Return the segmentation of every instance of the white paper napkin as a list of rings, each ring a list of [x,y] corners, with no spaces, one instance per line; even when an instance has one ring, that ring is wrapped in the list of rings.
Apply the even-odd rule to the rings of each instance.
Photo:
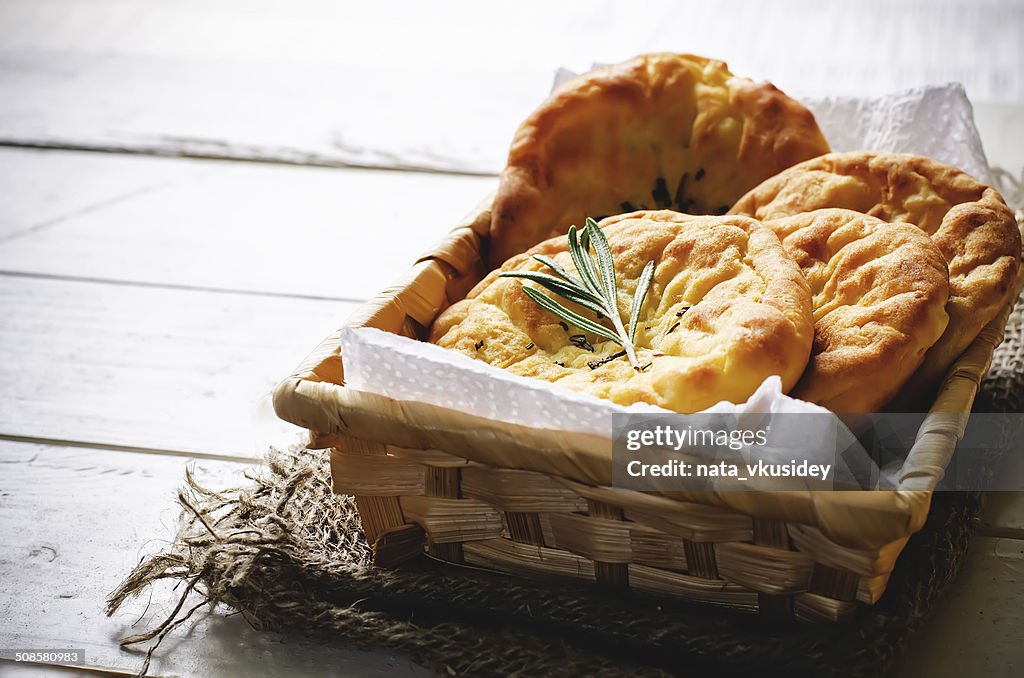
[[[973,109],[962,86],[958,82],[916,88],[879,97],[867,98],[839,97],[805,98],[802,102],[813,112],[833,151],[869,150],[924,155],[962,170],[983,182],[992,184],[992,176],[973,117]]]
[[[345,328],[340,332],[347,387],[403,400],[426,402],[479,416],[532,427],[557,429],[604,436],[610,435],[613,413],[667,413],[664,409],[642,403],[626,407],[596,397],[559,388],[546,381],[519,376],[468,357],[460,353],[371,328]],[[744,404],[722,402],[705,411],[716,413],[742,413],[827,412],[824,408],[781,394],[781,379],[770,376]]]

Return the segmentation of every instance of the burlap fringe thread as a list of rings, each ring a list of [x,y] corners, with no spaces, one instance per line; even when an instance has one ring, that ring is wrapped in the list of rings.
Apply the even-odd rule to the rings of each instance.
[[[427,561],[394,572],[373,568],[352,499],[331,494],[327,456],[298,447],[286,451],[270,450],[265,470],[250,474],[251,486],[220,491],[202,488],[188,472],[187,487],[177,495],[183,513],[177,537],[168,551],[146,558],[108,598],[108,614],[158,580],[171,579],[184,584],[178,602],[164,622],[148,632],[122,639],[123,646],[151,642],[140,675],[144,675],[160,642],[204,606],[220,603],[240,612],[254,628],[332,636],[354,646],[388,648],[447,675],[654,676],[705,667],[720,675],[770,668],[794,675],[877,676],[958,568],[969,538],[968,523],[977,510],[977,496],[939,494],[926,527],[903,554],[886,598],[852,624],[838,628],[797,626],[782,629],[758,623],[757,617],[668,603],[636,595],[619,600],[580,586],[545,586],[481,572],[450,569]]]

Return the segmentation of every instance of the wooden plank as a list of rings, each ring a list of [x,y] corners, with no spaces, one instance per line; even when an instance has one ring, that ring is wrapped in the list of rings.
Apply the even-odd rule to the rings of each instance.
[[[134,600],[110,619],[103,614],[104,600],[143,555],[159,550],[172,536],[176,517],[174,492],[183,482],[185,459],[99,450],[83,450],[0,441],[0,535],[0,576],[5,594],[0,598],[0,648],[84,649],[88,665],[135,673],[142,665],[141,653],[120,651],[115,639],[149,628],[171,609],[178,596],[166,586],[155,589],[152,598]],[[224,610],[197,616],[197,622],[174,630],[155,657],[151,676],[276,675],[433,675],[399,656],[384,652],[365,652],[293,634],[256,633],[238,616],[226,616]],[[193,462],[198,481],[214,488],[240,480],[243,464],[204,460]],[[0,673],[6,674],[18,666],[0,661]],[[24,676],[41,675],[22,667]]]
[[[400,278],[418,258],[497,185],[493,179],[361,170],[337,170],[50,151],[0,149],[0,271],[210,288],[354,299],[367,299]]]
[[[917,678],[957,678],[961,676],[1004,676],[1019,675],[1024,664],[1024,647],[1021,643],[1020,630],[1024,624],[1024,588],[1020,584],[1021,573],[1024,568],[1024,540],[978,536],[973,540],[962,572],[936,607],[929,620],[908,646],[904,664],[892,674]]]
[[[980,518],[979,530],[983,533],[992,536],[1012,537],[1024,540],[1024,492],[990,492],[986,498],[986,504]]]
[[[0,666],[3,670],[4,678],[137,678],[138,671],[125,671],[107,667],[71,668],[41,664],[19,663],[7,661],[0,661]],[[160,678],[150,673],[148,678]]]
[[[150,7],[144,12],[123,3],[93,0],[87,3],[5,3],[0,18],[0,67],[6,75],[0,82],[0,101],[4,101],[0,138],[6,143],[36,143],[58,147],[97,148],[176,155],[268,160],[332,166],[434,168],[448,171],[493,173],[503,162],[513,127],[549,89],[554,65],[517,75],[477,65],[492,50],[485,35],[452,26],[441,17],[450,13],[410,6],[392,12],[318,2],[303,4],[247,3],[244,12],[226,6],[217,11],[198,1]],[[435,61],[439,45],[448,45],[448,57],[459,55],[459,66]],[[378,36],[386,24],[389,37],[385,42]],[[445,96],[437,96],[440,79]]]
[[[979,522],[979,531],[984,534],[996,537],[1009,537],[1024,539],[1024,491],[1001,491],[987,493]],[[999,477],[1005,479],[1024,479],[1024,458],[1009,453],[1000,466]]]
[[[0,287],[0,351],[0,435],[251,457],[260,456],[269,443],[286,444],[299,436],[299,429],[276,419],[269,400],[273,387],[355,307],[352,303],[148,288],[119,285],[6,277]]]
[[[1024,539],[1024,490],[1019,491],[995,491],[986,493],[985,502],[979,517],[978,527],[979,533],[994,537],[1007,537]],[[994,475],[1003,487],[1013,487],[1014,483],[1013,479],[1024,479],[1024,457],[1014,453],[1016,449],[1012,445],[1010,450],[1003,457]]]
[[[937,0],[924,4],[868,0],[823,6],[815,0],[766,3],[750,0],[723,3],[665,0],[644,3],[643,11],[609,0],[555,8],[546,2],[413,4],[254,2],[234,6],[193,0],[139,6],[116,0],[8,0],[0,6],[0,137],[4,142],[311,163],[443,168],[448,170],[496,172],[501,166],[513,128],[547,91],[556,67],[587,68],[591,62],[616,62],[642,52],[682,49],[728,60],[737,73],[771,80],[785,90],[807,94],[873,95],[926,83],[962,81],[975,101],[1024,102],[1023,4],[998,0]],[[764,35],[800,35],[799,49],[781,49]]]

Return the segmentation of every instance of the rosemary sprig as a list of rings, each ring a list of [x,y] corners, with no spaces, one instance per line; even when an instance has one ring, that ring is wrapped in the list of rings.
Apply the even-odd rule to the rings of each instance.
[[[580,277],[573,276],[554,260],[542,255],[534,255],[534,259],[548,267],[554,274],[525,271],[500,273],[500,277],[515,277],[532,281],[561,297],[595,313],[597,320],[591,320],[571,310],[552,298],[531,287],[523,286],[524,293],[540,306],[565,321],[585,331],[614,342],[621,346],[632,367],[639,372],[643,369],[636,357],[634,342],[640,312],[653,281],[654,261],[648,262],[641,274],[631,308],[627,329],[623,324],[617,301],[617,283],[614,262],[610,247],[604,234],[593,218],[587,218],[585,227],[579,234],[575,226],[570,227],[568,233],[569,253]],[[614,328],[608,328],[597,321],[609,318]]]

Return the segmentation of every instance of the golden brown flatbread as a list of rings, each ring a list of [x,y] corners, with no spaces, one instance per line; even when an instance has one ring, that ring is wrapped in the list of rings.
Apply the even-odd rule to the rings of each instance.
[[[917,227],[905,223],[891,224],[857,212],[840,209],[824,209],[766,222],[775,231],[806,277],[810,286],[815,327],[814,345],[809,365],[791,395],[842,413],[875,412],[888,402],[921,364],[928,349],[939,339],[949,322],[945,308],[949,295],[948,273],[945,258],[932,240]]]
[[[801,163],[762,183],[738,201],[729,212],[770,220],[828,207],[852,209],[891,222],[910,222],[931,236],[948,263],[950,292],[947,310],[950,319],[944,334],[928,352],[921,367],[911,379],[901,399],[906,406],[927,401],[947,369],[1013,295],[1021,254],[1021,235],[1013,217],[1000,195],[993,189],[957,169],[920,156],[862,151],[827,155]]]
[[[502,271],[544,269],[531,255],[546,254],[575,275],[565,236],[553,238],[512,259],[486,277],[465,298],[442,313],[431,328],[429,341],[518,374],[546,380],[566,388],[602,397],[624,405],[643,402],[682,412],[696,412],[723,400],[743,403],[769,375],[780,375],[786,390],[795,384],[806,364],[813,334],[809,290],[805,279],[772,230],[754,220],[741,217],[689,216],[665,210],[617,215],[601,222],[615,261],[623,316],[627,316],[641,271],[650,260],[656,264],[652,286],[642,307],[636,341],[639,362],[651,366],[637,373],[624,357],[597,364],[620,350],[617,344],[567,325],[535,303],[521,289],[535,283],[497,276]],[[567,301],[565,305],[590,319],[595,314]]]
[[[669,208],[692,214],[722,214],[749,189],[788,166],[831,150],[809,110],[771,85],[733,76],[723,62],[690,55],[665,53],[641,56],[618,65],[603,67],[564,83],[518,128],[500,182],[492,217],[489,260],[492,267],[548,238],[564,235],[571,224],[581,225],[586,216],[612,215],[639,209]]]

